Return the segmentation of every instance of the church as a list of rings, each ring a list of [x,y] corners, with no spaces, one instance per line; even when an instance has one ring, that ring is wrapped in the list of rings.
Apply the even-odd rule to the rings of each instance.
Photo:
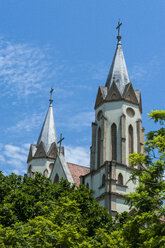
[[[65,160],[65,149],[61,144],[62,136],[59,142],[57,138],[53,112],[52,97],[53,88],[51,91],[50,102],[46,116],[38,139],[37,144],[31,144],[27,161],[28,165],[27,172],[28,176],[34,177],[35,172],[39,172],[51,179],[52,183],[58,183],[62,178],[67,179],[70,183],[75,183],[77,187],[82,183],[88,188],[93,190],[94,196],[98,201],[101,206],[106,207],[109,212],[113,217],[116,212],[130,211],[128,206],[124,204],[125,200],[125,194],[132,192],[137,185],[131,181],[128,182],[132,169],[129,163],[129,154],[135,152],[143,152],[144,134],[144,130],[141,117],[142,111],[141,94],[140,90],[135,90],[129,78],[126,64],[122,48],[120,30],[121,23],[119,22],[117,27],[118,31],[117,40],[117,44],[115,52],[105,85],[106,86],[99,86],[95,104],[95,122],[92,123],[92,143],[90,149],[90,168],[70,163]]]

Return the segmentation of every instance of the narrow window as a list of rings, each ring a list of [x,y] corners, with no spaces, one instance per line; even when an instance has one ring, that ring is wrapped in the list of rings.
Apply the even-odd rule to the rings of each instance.
[[[112,160],[115,160],[116,162],[117,158],[117,130],[116,125],[114,122],[111,127],[111,139],[112,153]]]
[[[45,169],[44,174],[45,177],[48,177],[48,171],[49,170]]]
[[[101,163],[101,129],[99,126],[98,133],[97,148],[97,167],[100,167]]]
[[[129,133],[129,155],[131,152],[132,154],[134,150],[133,143],[133,128],[131,124],[129,127],[129,131],[128,129]]]
[[[105,186],[105,174],[103,174],[102,179],[102,186]]]
[[[119,173],[118,178],[118,183],[119,185],[123,185],[123,177],[121,173]]]
[[[57,183],[59,183],[59,177],[57,173],[54,180],[55,185]]]
[[[52,171],[54,164],[55,163],[53,163],[49,164],[50,173]]]

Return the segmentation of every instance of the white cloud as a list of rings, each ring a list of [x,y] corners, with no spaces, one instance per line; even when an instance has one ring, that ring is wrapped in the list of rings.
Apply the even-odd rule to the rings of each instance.
[[[129,72],[131,81],[137,80],[140,84],[142,81],[144,85],[144,80],[146,84],[146,80],[147,81],[156,74],[159,73],[159,70],[161,62],[160,58],[159,58],[155,56],[149,61],[145,63],[139,64],[134,65],[130,71]]]
[[[26,173],[26,162],[29,149],[30,145],[28,144],[23,144],[21,147],[9,144],[1,146],[1,151],[0,149],[1,154],[0,159],[3,169],[6,174],[14,173],[18,174],[22,174]]]
[[[76,164],[85,166],[89,166],[90,161],[89,161],[90,159],[89,148],[85,147],[75,146],[75,147],[70,145],[69,146],[65,146],[65,157],[67,162],[70,162]]]
[[[37,128],[42,124],[43,120],[43,113],[39,113],[41,114],[32,114],[29,116],[26,115],[24,119],[20,120],[13,126],[8,128],[7,131],[18,132],[20,132],[24,130],[24,131],[28,132],[32,130]]]
[[[1,83],[3,90],[1,93],[11,95],[16,95],[20,98],[36,92],[42,89],[47,80],[49,76],[50,69],[50,63],[45,53],[40,49],[36,47],[26,44],[19,44],[12,42],[5,41],[4,39],[0,38],[0,75]]]
[[[94,112],[81,112],[73,116],[69,116],[66,122],[63,122],[59,124],[62,126],[67,126],[65,127],[75,128],[80,130],[84,127],[88,127],[91,126],[92,121],[94,121]]]

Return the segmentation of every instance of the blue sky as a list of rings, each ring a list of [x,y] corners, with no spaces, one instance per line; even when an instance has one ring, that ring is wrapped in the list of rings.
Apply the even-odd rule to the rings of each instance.
[[[116,46],[116,27],[119,17],[123,24],[121,30],[123,48],[130,79],[135,89],[140,88],[142,92],[143,114],[143,125],[147,131],[155,128],[153,122],[148,121],[147,114],[153,109],[163,109],[165,105],[165,84],[164,80],[165,68],[165,51],[164,47],[165,41],[165,0],[154,1],[142,0],[135,1],[129,0],[23,0],[0,0],[0,131],[0,170],[7,174],[14,172],[18,174],[26,173],[26,162],[29,145],[36,142],[48,107],[49,92],[51,87],[54,87],[54,114],[58,138],[62,132],[65,138],[64,142],[67,161],[85,165],[89,165],[89,148],[91,144],[91,123],[94,119],[94,105],[98,87],[105,84]]]

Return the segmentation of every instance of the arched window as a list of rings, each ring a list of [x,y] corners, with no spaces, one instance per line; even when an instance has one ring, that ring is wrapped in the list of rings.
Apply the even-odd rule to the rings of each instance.
[[[47,177],[48,177],[48,170],[46,168],[44,171],[44,176]]]
[[[98,131],[97,146],[97,166],[98,168],[101,164],[101,128],[99,127]]]
[[[118,179],[118,183],[119,185],[123,185],[123,175],[120,173],[119,172]]]
[[[111,127],[111,140],[112,154],[112,160],[115,160],[116,162],[117,158],[117,128],[115,123],[113,123]]]
[[[133,129],[132,125],[129,125],[129,130],[128,128],[129,136],[129,155],[131,152],[132,154],[134,150],[133,141]]]
[[[86,187],[87,188],[89,188],[89,184],[87,182]]]
[[[102,186],[105,186],[105,174],[103,174],[102,179]]]
[[[59,183],[59,175],[57,173],[54,180],[55,185],[57,183]]]
[[[52,171],[54,164],[55,163],[50,163],[49,165],[50,173]]]

